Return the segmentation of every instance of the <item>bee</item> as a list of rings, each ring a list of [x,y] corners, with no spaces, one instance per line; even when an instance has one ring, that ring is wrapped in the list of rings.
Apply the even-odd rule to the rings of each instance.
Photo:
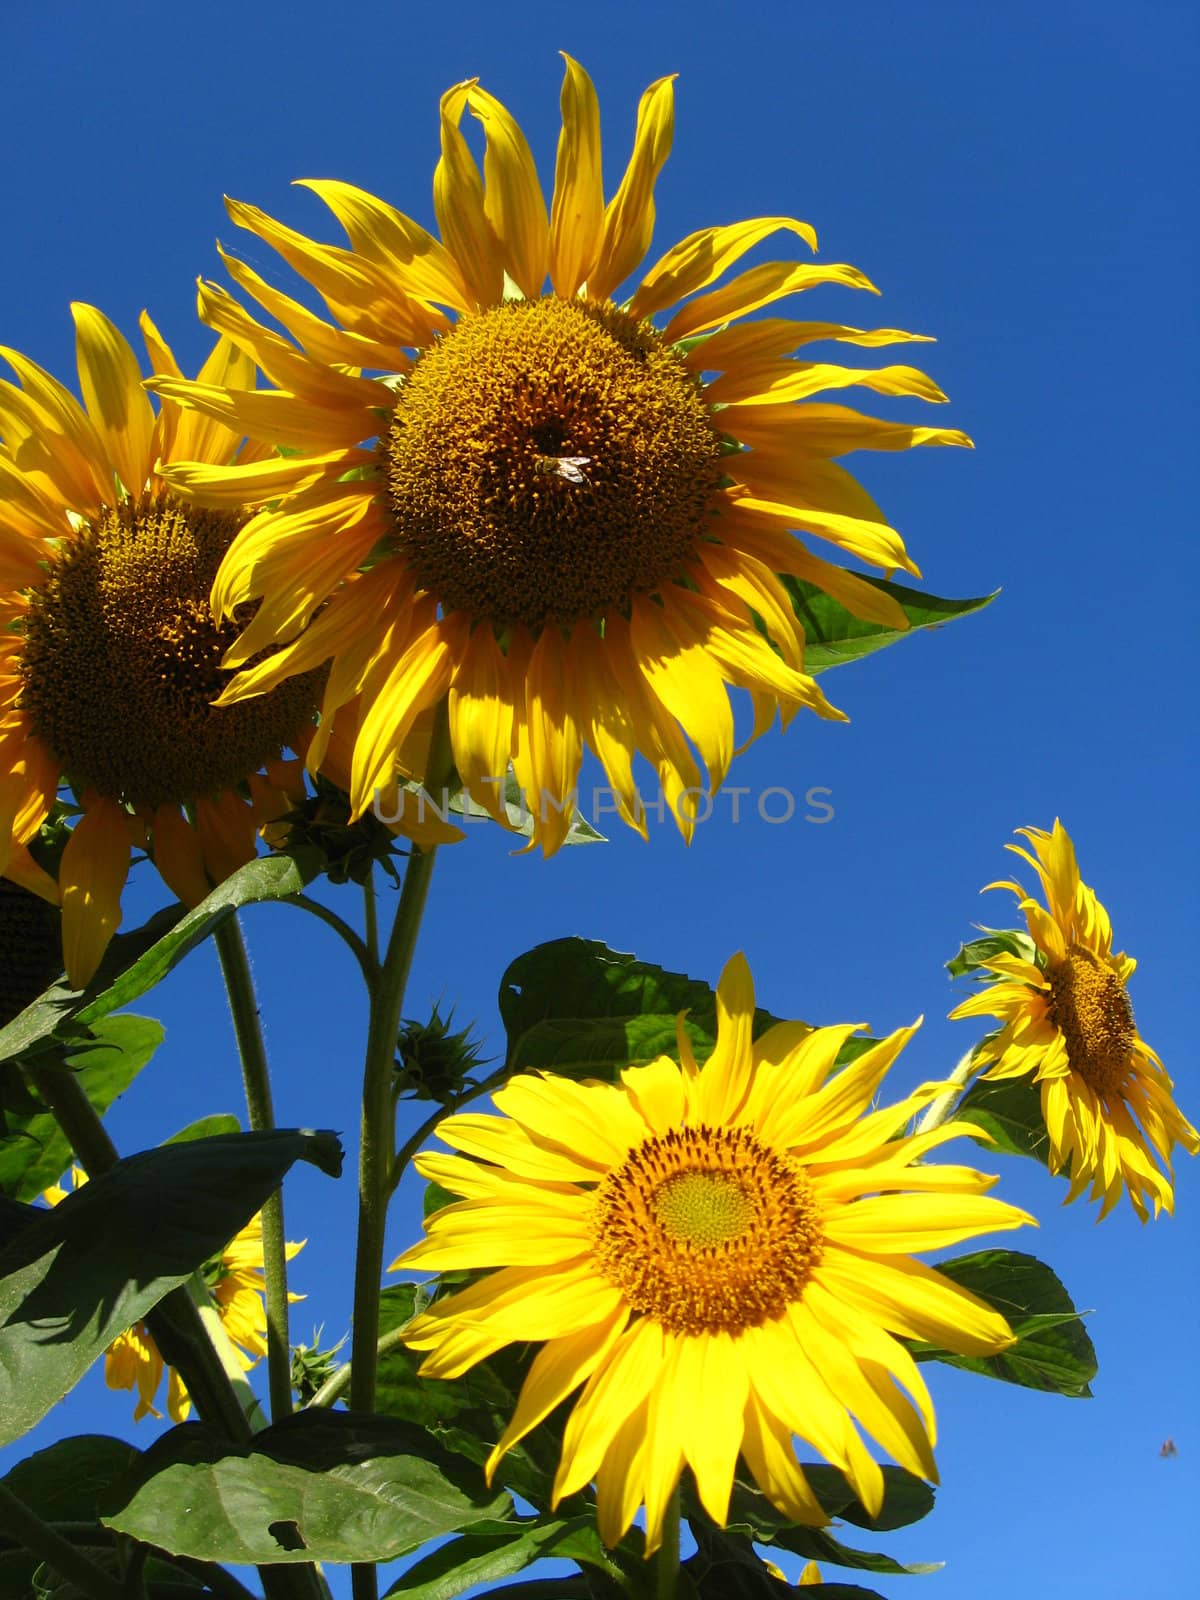
[[[540,475],[555,476],[575,485],[582,485],[588,482],[582,469],[591,463],[591,458],[584,456],[570,456],[538,455],[535,460],[535,471]]]
[[[1173,1439],[1168,1437],[1162,1445],[1159,1451],[1160,1458],[1168,1458],[1178,1456],[1178,1451]]]

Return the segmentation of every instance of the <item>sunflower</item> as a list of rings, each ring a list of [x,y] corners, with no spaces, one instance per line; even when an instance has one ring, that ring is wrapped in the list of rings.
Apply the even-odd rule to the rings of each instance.
[[[1033,854],[1016,843],[1005,846],[1036,870],[1046,901],[1045,908],[1017,882],[1003,881],[985,887],[1007,889],[1017,897],[1033,945],[1028,957],[1003,953],[984,963],[995,980],[950,1013],[954,1019],[987,1015],[1002,1020],[1003,1028],[979,1047],[978,1056],[994,1064],[982,1075],[989,1080],[1031,1075],[1040,1088],[1041,1111],[1049,1138],[1051,1170],[1069,1173],[1068,1203],[1090,1188],[1089,1199],[1103,1199],[1098,1221],[1113,1209],[1125,1190],[1141,1221],[1173,1209],[1172,1149],[1178,1143],[1191,1155],[1200,1150],[1200,1135],[1174,1104],[1172,1083],[1156,1053],[1139,1035],[1126,985],[1137,963],[1123,953],[1113,953],[1111,920],[1092,889],[1081,881],[1072,841],[1057,818],[1051,832],[1033,828],[1016,830],[1032,845]]]
[[[167,405],[157,415],[143,389],[137,357],[117,329],[95,308],[73,305],[83,406],[57,381],[14,350],[0,348],[20,383],[0,382],[0,869],[13,853],[25,864],[25,847],[52,808],[64,777],[78,796],[80,814],[63,854],[60,873],[66,970],[76,986],[90,979],[120,918],[120,900],[134,846],[148,849],[170,889],[191,905],[256,853],[256,828],[289,810],[304,781],[300,762],[284,752],[303,749],[312,733],[320,674],[298,675],[256,702],[218,712],[210,705],[226,678],[220,659],[248,617],[215,623],[207,598],[219,563],[247,517],[237,509],[196,510],[173,495],[156,469],[156,462],[197,458],[214,466],[262,454],[221,424]],[[253,362],[222,338],[199,375],[205,382],[254,384]],[[141,322],[152,371],[178,375],[176,360],[147,316]]]
[[[267,1351],[261,1214],[257,1214],[222,1251],[201,1269],[224,1330],[244,1371],[252,1369]],[[190,1394],[176,1369],[166,1366],[146,1323],[141,1319],[112,1342],[105,1356],[105,1380],[109,1389],[137,1390],[134,1422],[148,1415],[162,1417],[155,1405],[165,1369],[168,1377],[166,1413],[177,1424],[186,1420],[191,1408]],[[42,1197],[50,1206],[59,1204],[70,1191],[60,1184],[45,1190]],[[87,1175],[76,1166],[70,1172],[71,1189],[77,1189],[87,1182]],[[306,1241],[285,1245],[288,1261],[300,1252]],[[304,1297],[289,1292],[290,1302]]]
[[[160,378],[155,389],[260,442],[289,447],[283,459],[236,468],[179,464],[165,471],[174,487],[208,505],[261,505],[223,560],[212,597],[219,616],[257,597],[262,608],[225,663],[245,667],[220,702],[234,704],[332,659],[324,715],[357,698],[351,795],[358,813],[391,781],[415,718],[448,695],[452,757],[468,794],[504,823],[498,789],[511,764],[547,855],[565,839],[584,747],[599,757],[624,820],[646,836],[645,810],[631,769],[636,755],[647,758],[686,838],[702,799],[723,781],[736,746],[729,686],[750,692],[754,736],[803,707],[844,721],[803,669],[805,638],[780,575],[812,581],[860,617],[904,629],[905,614],[889,594],[807,548],[796,529],[882,571],[919,572],[879,507],[834,459],[854,450],[971,443],[962,432],[882,421],[823,398],[850,385],[935,402],[946,398],[928,377],[906,364],[866,369],[793,356],[822,341],[877,348],[923,336],[816,321],[737,320],[822,283],[874,290],[853,266],[767,261],[712,287],[750,248],[783,231],[816,248],[809,224],[777,216],[700,229],[666,252],[620,305],[615,296],[644,260],[654,227],[654,183],[672,145],[673,81],[654,82],[640,102],[631,160],[606,205],[596,91],[584,70],[567,56],[555,185],[548,208],[523,133],[506,108],[472,78],[443,95],[433,199],[441,240],[381,200],[341,181],[305,180],[347,232],[350,249],[313,241],[248,204],[229,202],[232,221],[278,251],[323,299],[333,321],[324,320],[222,251],[234,282],[293,337],[269,330],[217,284],[200,285],[200,315],[250,354],[277,387],[267,392]],[[481,175],[459,125],[468,110],[483,126],[486,148]],[[267,642],[286,646],[269,661],[247,664]]]
[[[747,963],[738,955],[727,965],[718,989],[718,1041],[700,1069],[680,1028],[681,1065],[666,1057],[624,1070],[617,1084],[524,1073],[494,1096],[503,1117],[458,1114],[439,1124],[439,1137],[465,1155],[423,1154],[416,1163],[423,1175],[463,1198],[430,1217],[425,1238],[392,1264],[442,1270],[500,1268],[419,1313],[404,1337],[427,1355],[421,1373],[451,1379],[513,1341],[545,1341],[526,1377],[513,1417],[487,1462],[489,1478],[503,1454],[583,1384],[566,1426],[554,1502],[596,1480],[601,1537],[614,1545],[644,1502],[649,1550],[658,1547],[666,1504],[686,1461],[709,1516],[724,1522],[739,1454],[766,1496],[798,1523],[829,1521],[792,1451],[796,1433],[842,1471],[869,1512],[880,1507],[884,1480],[855,1423],[911,1472],[933,1479],[934,1414],[926,1387],[898,1334],[971,1356],[996,1353],[1014,1341],[1003,1317],[909,1254],[1034,1220],[984,1193],[997,1180],[964,1167],[923,1164],[930,1149],[970,1128],[953,1122],[919,1136],[898,1133],[938,1087],[926,1086],[893,1106],[867,1111],[885,1073],[915,1029],[901,1029],[837,1071],[836,1059],[857,1025],[818,1028],[780,1022],[753,1043],[754,991]]]

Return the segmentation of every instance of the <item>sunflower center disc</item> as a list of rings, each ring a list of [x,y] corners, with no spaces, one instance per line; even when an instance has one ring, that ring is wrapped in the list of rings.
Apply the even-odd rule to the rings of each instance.
[[[269,694],[218,710],[210,705],[229,679],[220,659],[252,615],[251,607],[217,627],[207,599],[219,563],[245,518],[227,513],[196,511],[166,500],[107,509],[58,553],[45,584],[32,596],[21,657],[20,707],[73,784],[143,808],[191,800],[239,783],[294,741],[311,720],[319,691],[320,671],[289,680]]]
[[[761,1144],[745,1128],[715,1128],[699,1124],[645,1140],[598,1186],[593,1217],[593,1257],[600,1274],[620,1289],[635,1310],[658,1319],[669,1331],[685,1334],[722,1331],[734,1333],[778,1317],[800,1296],[823,1247],[820,1211],[801,1166]]]
[[[1052,1019],[1065,1039],[1071,1068],[1080,1074],[1096,1094],[1116,1095],[1129,1072],[1132,1050],[1137,1038],[1132,1008],[1125,988],[1111,968],[1103,960],[1085,947],[1071,944],[1064,962],[1050,974],[1052,993]]]
[[[419,582],[449,611],[461,609],[501,626],[523,623],[536,631],[550,618],[564,624],[601,615],[682,572],[703,532],[720,476],[721,444],[696,381],[656,330],[611,307],[548,298],[513,302],[464,320],[422,355],[403,385],[381,447],[396,540]]]
[[[0,1027],[5,1026],[39,995],[62,972],[61,919],[59,908],[8,879],[0,878]]]

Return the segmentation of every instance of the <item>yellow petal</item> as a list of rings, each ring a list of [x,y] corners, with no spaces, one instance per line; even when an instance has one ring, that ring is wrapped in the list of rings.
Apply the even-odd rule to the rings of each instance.
[[[817,248],[816,234],[809,224],[786,217],[768,217],[702,229],[690,235],[666,253],[644,277],[630,304],[630,314],[639,318],[648,317],[713,282],[747,251],[774,232],[784,230],[800,235],[813,250]]]
[[[63,917],[63,948],[67,973],[73,987],[82,988],[90,981],[121,918],[121,897],[130,861],[130,838],[127,814],[115,801],[92,796],[86,801],[84,814],[72,830],[61,860],[59,876]]]
[[[771,261],[750,269],[725,285],[688,303],[668,323],[663,336],[669,342],[675,342],[741,317],[780,299],[823,284],[834,283],[878,293],[873,284],[857,269],[845,263],[813,265]]]
[[[551,210],[549,249],[549,270],[555,293],[563,299],[573,299],[588,276],[600,250],[604,213],[599,105],[593,82],[579,63],[564,53],[565,72],[561,95],[562,128],[558,146],[555,186]]]
[[[588,296],[596,301],[612,297],[619,285],[638,267],[651,243],[655,217],[653,190],[658,175],[669,154],[673,136],[673,75],[656,80],[644,93],[639,104],[633,153],[617,192],[606,208],[600,254],[587,282]]]
[[[440,108],[441,156],[434,173],[434,206],[440,233],[461,272],[469,294],[480,308],[498,304],[503,292],[503,257],[485,211],[483,182],[459,126],[469,93],[478,80],[469,80],[451,87],[442,97]]]

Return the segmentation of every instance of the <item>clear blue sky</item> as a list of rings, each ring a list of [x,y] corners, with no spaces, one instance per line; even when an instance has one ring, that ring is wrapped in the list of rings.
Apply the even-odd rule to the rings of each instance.
[[[832,790],[832,822],[702,826],[690,852],[665,828],[554,859],[516,858],[493,830],[441,856],[407,1012],[443,997],[491,1031],[497,980],[510,958],[541,939],[576,932],[713,981],[733,948],[746,949],[765,1006],[820,1023],[860,1017],[882,1031],[926,1013],[900,1085],[945,1071],[976,1035],[943,1019],[954,998],[941,966],[976,919],[1004,922],[1007,899],[976,894],[1007,865],[1001,847],[1015,826],[1064,818],[1124,947],[1141,960],[1132,993],[1142,1034],[1160,1051],[1194,1120],[1200,1109],[1194,1051],[1195,717],[1188,683],[1195,589],[1196,127],[1187,88],[1197,69],[1196,13],[1185,3],[950,4],[770,4],[432,5],[78,4],[10,10],[0,62],[0,194],[8,228],[0,263],[0,337],[67,379],[73,371],[69,299],[95,302],[131,333],[145,305],[188,360],[207,346],[193,319],[193,277],[220,274],[212,238],[231,239],[223,191],[319,231],[324,209],[292,177],[337,176],[383,195],[430,225],[439,92],[474,73],[520,117],[546,176],[553,168],[562,47],[585,62],[600,87],[610,183],[623,164],[639,92],[662,72],[679,71],[676,149],[659,185],[658,246],[708,223],[786,212],[815,223],[823,258],[853,261],[885,291],[882,303],[831,288],[810,297],[804,313],[851,321],[861,316],[938,335],[920,354],[953,401],[935,417],[972,432],[979,448],[851,460],[904,535],[932,590],[948,596],[1004,590],[989,612],[823,680],[851,727],[801,718],[742,757],[733,782]],[[1200,1488],[1200,1379],[1195,1354],[1200,1168],[1184,1159],[1176,1220],[1139,1228],[1127,1204],[1100,1229],[1031,1163],[1004,1162],[1001,1194],[1040,1213],[1042,1234],[1012,1241],[1053,1263],[1091,1319],[1102,1368],[1091,1403],[1042,1396],[937,1370],[943,1488],[933,1518],[879,1543],[903,1557],[946,1560],[944,1575],[877,1582],[882,1593],[998,1600],[1033,1591],[1103,1600],[1183,1592],[1194,1573],[1193,1513]],[[349,958],[294,912],[268,908],[246,918],[274,1061],[280,1122],[354,1129],[362,1008]],[[153,996],[167,1043],[110,1125],[123,1149],[149,1145],[205,1112],[238,1109],[239,1077],[211,950],[205,949]],[[295,1333],[346,1328],[354,1183],[300,1173],[288,1183],[289,1236],[311,1238],[295,1269]],[[76,1430],[152,1433],[95,1375],[18,1452]],[[405,1202],[390,1229],[397,1251],[417,1226]],[[265,246],[249,259],[275,273]]]

